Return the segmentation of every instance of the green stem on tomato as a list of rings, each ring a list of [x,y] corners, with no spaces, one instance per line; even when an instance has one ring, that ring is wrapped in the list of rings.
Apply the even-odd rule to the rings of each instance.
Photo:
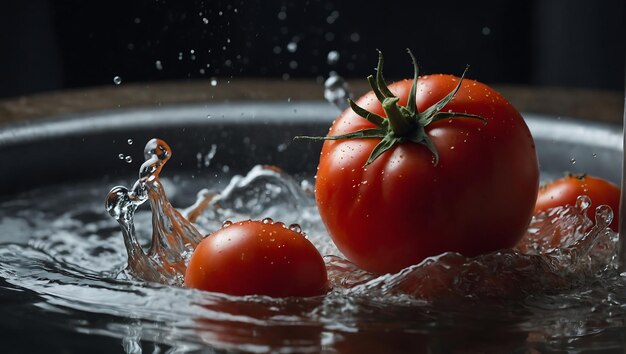
[[[395,97],[386,97],[382,102],[382,106],[388,120],[390,129],[391,129],[396,137],[405,137],[409,135],[414,128],[410,121],[400,110],[397,104],[399,98]]]
[[[337,136],[315,137],[295,137],[298,138],[330,140],[353,139],[380,139],[379,143],[373,149],[365,165],[369,165],[378,157],[395,146],[407,142],[423,145],[433,154],[433,164],[437,165],[439,156],[435,146],[425,129],[430,124],[442,119],[465,118],[479,119],[486,124],[486,120],[482,117],[477,115],[459,112],[440,112],[454,97],[460,88],[467,70],[467,66],[455,88],[437,103],[421,112],[417,108],[415,95],[417,87],[418,69],[415,58],[408,48],[407,51],[411,57],[414,69],[414,77],[406,107],[398,105],[399,98],[394,95],[385,82],[382,73],[384,58],[380,50],[378,61],[376,77],[369,75],[367,79],[374,94],[380,102],[385,113],[386,117],[382,117],[359,106],[354,101],[349,100],[350,107],[355,113],[377,126],[377,128],[369,128]]]

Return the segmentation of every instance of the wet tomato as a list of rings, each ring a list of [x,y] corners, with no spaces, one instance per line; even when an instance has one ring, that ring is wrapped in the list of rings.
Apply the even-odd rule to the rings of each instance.
[[[619,187],[613,183],[601,178],[582,174],[570,174],[562,178],[550,182],[540,187],[537,200],[535,207],[535,212],[544,211],[558,206],[575,205],[578,196],[583,195],[587,195],[594,206],[605,205],[609,205],[615,214],[619,214],[619,203],[621,191]],[[595,220],[595,208],[588,208],[587,215],[591,220]],[[615,216],[610,226],[614,231],[618,231],[618,218]]]
[[[415,78],[386,85],[382,77],[382,58],[381,54],[376,77],[367,78],[373,89],[355,102],[333,122],[322,148],[316,181],[316,198],[322,218],[334,242],[347,258],[363,269],[378,273],[394,272],[446,251],[452,251],[471,256],[514,246],[523,235],[531,218],[538,188],[538,164],[533,138],[521,115],[503,96],[485,84],[449,75],[433,75],[418,77],[414,58]]]
[[[234,295],[265,295],[274,297],[313,296],[324,294],[328,289],[327,273],[323,259],[315,247],[296,227],[288,228],[282,223],[266,219],[262,221],[245,221],[227,224],[222,228],[206,237],[196,248],[191,258],[185,274],[185,285],[188,287]]]

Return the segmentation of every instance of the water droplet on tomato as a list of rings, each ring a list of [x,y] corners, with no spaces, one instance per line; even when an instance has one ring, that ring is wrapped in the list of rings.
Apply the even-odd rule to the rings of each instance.
[[[232,222],[233,221],[227,220],[223,222],[222,227],[225,228],[230,226],[234,223]]]
[[[302,229],[300,225],[295,223],[290,225],[289,224],[289,229],[292,231],[299,233],[303,232],[302,231]]]
[[[271,218],[267,217],[267,218],[262,219],[262,223],[267,224],[273,224],[274,222],[275,221]]]

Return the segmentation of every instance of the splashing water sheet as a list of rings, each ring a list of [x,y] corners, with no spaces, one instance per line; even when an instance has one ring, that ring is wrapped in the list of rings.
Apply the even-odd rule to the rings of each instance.
[[[235,176],[219,184],[215,181],[196,181],[197,200],[189,206],[172,206],[169,201],[176,193],[176,187],[166,194],[167,187],[175,184],[159,175],[173,152],[163,140],[153,139],[145,147],[145,161],[132,188],[114,187],[106,198],[106,209],[112,218],[102,211],[102,184],[94,182],[29,192],[0,202],[0,229],[4,232],[0,249],[0,277],[3,294],[21,293],[22,303],[0,305],[16,327],[31,321],[56,327],[62,333],[76,333],[117,341],[112,350],[133,353],[152,351],[237,350],[251,352],[446,352],[459,350],[483,352],[507,352],[620,349],[626,299],[625,283],[617,272],[617,235],[607,227],[613,217],[610,208],[598,206],[595,221],[584,216],[592,201],[583,196],[575,206],[553,209],[535,216],[524,238],[515,248],[473,258],[454,253],[442,254],[393,274],[379,276],[361,270],[346,260],[331,242],[320,219],[313,196],[312,175],[299,180],[273,166],[254,166],[247,174]],[[306,298],[237,297],[182,288],[185,266],[194,247],[208,234],[221,227],[224,221],[268,218],[299,226],[324,257],[333,289],[326,296]]]

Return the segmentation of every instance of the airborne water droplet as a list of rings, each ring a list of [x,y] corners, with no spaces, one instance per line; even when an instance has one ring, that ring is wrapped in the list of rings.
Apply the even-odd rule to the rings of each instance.
[[[127,141],[128,145],[132,145],[133,144],[133,140],[132,139],[128,139]]]
[[[591,205],[591,200],[588,196],[584,195],[579,195],[576,201],[576,207],[582,212],[586,211]]]
[[[574,158],[572,158],[571,157],[570,162],[572,165],[576,164],[576,159]]]
[[[344,78],[332,71],[330,75],[324,84],[324,98],[329,102],[334,105],[341,110],[345,110],[348,106],[347,100],[353,97],[351,90],[348,84],[344,79]]]
[[[296,42],[291,42],[287,44],[287,50],[291,53],[293,53],[297,51],[297,48],[298,46]]]
[[[113,81],[115,85],[120,85],[122,82],[122,78],[119,76],[114,76]]]
[[[217,86],[217,79],[215,78],[211,78],[210,81],[210,85],[214,87]]]
[[[130,163],[132,162],[132,157],[129,155],[124,158],[125,162]]]
[[[335,50],[331,51],[327,54],[327,62],[329,65],[333,65],[337,63],[340,57],[339,53]]]

